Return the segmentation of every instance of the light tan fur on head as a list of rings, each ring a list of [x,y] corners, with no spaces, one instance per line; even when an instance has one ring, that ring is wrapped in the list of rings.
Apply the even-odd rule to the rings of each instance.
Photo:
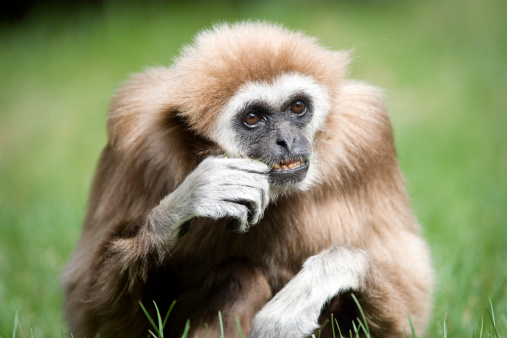
[[[351,292],[356,292],[366,313],[374,336],[402,336],[404,326],[409,332],[407,319],[410,312],[418,333],[423,332],[429,317],[432,273],[428,251],[410,206],[397,159],[390,122],[380,90],[364,83],[346,79],[350,53],[332,51],[319,45],[315,39],[280,26],[262,22],[218,25],[197,35],[193,44],[184,48],[172,66],[153,68],[134,76],[118,90],[109,109],[108,142],[101,157],[93,183],[82,235],[64,274],[67,318],[74,336],[137,336],[146,334],[148,323],[138,304],[139,299],[146,305],[155,300],[160,309],[167,309],[174,298],[178,301],[167,327],[167,335],[180,335],[187,318],[195,318],[193,332],[201,332],[205,320],[213,333],[218,331],[218,321],[212,314],[220,310],[230,333],[235,330],[234,315],[238,315],[245,329],[261,336],[269,329],[290,336],[307,335],[325,314],[352,311],[348,298]],[[296,82],[302,83],[316,100],[314,122],[305,130],[312,145],[309,172],[304,181],[284,188],[285,194],[268,199],[267,166],[248,159],[227,123],[247,96],[256,90],[273,102],[280,99]],[[226,195],[236,190],[241,192],[253,190],[261,209],[255,213],[258,223],[242,229],[241,233],[227,231],[223,211],[208,210],[217,191]],[[301,332],[289,318],[306,324]],[[184,237],[184,224],[192,224]],[[222,187],[217,177],[227,181]],[[221,158],[225,152],[230,158]]]
[[[168,114],[175,114],[184,119],[192,131],[213,141],[213,134],[218,116],[223,110],[228,101],[245,82],[270,82],[285,73],[297,73],[309,76],[326,88],[339,91],[339,85],[346,73],[349,60],[349,53],[332,51],[320,47],[315,39],[273,24],[245,22],[232,25],[219,25],[208,31],[204,31],[197,36],[193,45],[184,48],[181,55],[170,68],[155,68],[136,76],[122,88],[113,101],[109,121],[109,135],[115,145],[121,149],[162,142],[165,149],[164,131],[156,135],[152,135],[154,130],[160,129],[160,119],[166,118]],[[137,114],[141,108],[146,114]],[[159,137],[160,141],[150,138]],[[155,157],[160,153],[157,148]]]

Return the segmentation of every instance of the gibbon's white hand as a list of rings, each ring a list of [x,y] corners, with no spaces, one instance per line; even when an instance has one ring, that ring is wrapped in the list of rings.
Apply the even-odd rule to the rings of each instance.
[[[215,219],[229,218],[233,219],[228,225],[228,229],[243,232],[247,230],[250,225],[255,224],[260,220],[269,202],[269,184],[268,173],[271,167],[260,161],[249,159],[234,159],[219,157],[209,157],[202,162],[183,182],[178,188],[163,199],[150,215],[150,222],[167,229],[178,228],[183,224],[194,217],[209,217]],[[178,235],[178,231],[169,231],[169,240]]]

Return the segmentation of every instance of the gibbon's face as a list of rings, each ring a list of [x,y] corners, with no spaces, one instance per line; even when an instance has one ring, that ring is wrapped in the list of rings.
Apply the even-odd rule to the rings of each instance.
[[[275,186],[282,187],[297,185],[304,187],[306,182],[310,181],[313,142],[315,134],[322,126],[329,110],[329,95],[326,89],[318,84],[311,77],[298,73],[285,73],[268,82],[246,82],[240,87],[226,105],[225,110],[218,122],[217,135],[219,142],[225,149],[228,156],[237,157],[246,157],[259,160],[271,166],[270,183]]]

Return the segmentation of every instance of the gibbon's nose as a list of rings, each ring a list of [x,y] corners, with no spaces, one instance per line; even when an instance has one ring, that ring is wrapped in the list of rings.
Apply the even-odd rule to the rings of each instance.
[[[293,146],[293,145],[296,140],[296,139],[288,135],[286,136],[279,136],[276,141],[276,144],[282,147],[289,153],[291,153]]]

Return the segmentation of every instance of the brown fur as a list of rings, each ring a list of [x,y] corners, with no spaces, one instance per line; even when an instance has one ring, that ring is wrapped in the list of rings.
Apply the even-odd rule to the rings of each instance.
[[[187,318],[191,319],[192,332],[202,334],[205,321],[213,337],[218,331],[218,309],[222,313],[227,333],[235,332],[234,315],[238,315],[245,334],[250,330],[251,321],[256,312],[299,271],[305,259],[335,244],[344,244],[367,250],[372,260],[366,291],[359,295],[375,336],[401,336],[410,312],[418,332],[422,333],[428,321],[432,275],[427,247],[419,235],[419,226],[411,210],[394,148],[391,126],[378,89],[345,79],[348,54],[322,49],[314,39],[268,24],[244,24],[235,26],[223,26],[201,35],[192,47],[187,47],[172,67],[151,69],[135,76],[118,91],[111,105],[108,124],[109,141],[102,154],[92,186],[83,232],[64,275],[67,319],[74,337],[94,336],[99,331],[103,337],[146,335],[149,324],[139,305],[139,299],[153,313],[152,299],[156,301],[163,315],[173,300],[178,301],[168,326],[170,336],[180,335]],[[189,232],[169,250],[164,238],[146,222],[146,217],[162,198],[173,191],[205,157],[222,153],[210,137],[217,115],[242,83],[254,80],[268,81],[285,72],[298,72],[312,77],[331,92],[333,106],[325,127],[315,138],[314,152],[318,154],[318,183],[307,191],[296,191],[280,197],[268,207],[262,220],[245,234],[226,232],[224,220],[194,219]]]

